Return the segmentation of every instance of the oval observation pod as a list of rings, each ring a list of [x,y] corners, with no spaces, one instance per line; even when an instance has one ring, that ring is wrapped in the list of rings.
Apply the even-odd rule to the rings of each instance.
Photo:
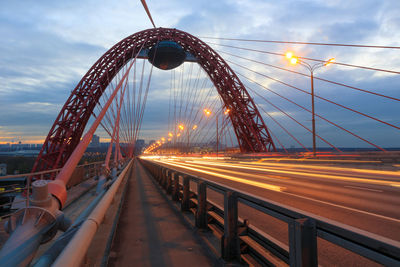
[[[175,68],[181,65],[184,61],[186,57],[186,54],[183,48],[177,43],[173,41],[161,41],[154,46],[150,49],[148,55],[148,60],[156,67],[163,70],[170,70]]]

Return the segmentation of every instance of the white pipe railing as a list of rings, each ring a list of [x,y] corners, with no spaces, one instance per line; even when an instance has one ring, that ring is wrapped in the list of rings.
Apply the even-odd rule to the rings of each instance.
[[[79,230],[74,236],[74,237],[68,244],[60,255],[52,265],[62,267],[80,266],[95,235],[98,229],[104,218],[105,214],[111,203],[119,187],[127,172],[131,167],[133,160],[131,160],[115,181],[99,203],[93,211],[87,218],[82,225]]]

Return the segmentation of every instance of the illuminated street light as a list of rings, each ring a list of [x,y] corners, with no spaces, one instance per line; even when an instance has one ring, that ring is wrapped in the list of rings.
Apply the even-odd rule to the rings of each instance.
[[[292,65],[296,65],[298,62],[298,58],[294,57],[293,56],[290,60],[290,62]]]
[[[183,131],[185,127],[183,126],[185,125],[181,124],[178,126],[179,129]]]
[[[206,116],[209,117],[211,114],[211,110],[207,109],[205,109],[203,110]]]
[[[196,128],[199,126],[195,125],[192,127],[192,130],[198,129]]]
[[[173,135],[170,131],[168,135],[169,137],[173,137]]]
[[[230,109],[226,109],[224,113],[226,115],[228,115],[230,113]]]
[[[310,71],[311,85],[311,91],[312,113],[312,128],[313,150],[313,155],[315,158],[316,154],[316,135],[315,122],[315,118],[314,91],[314,71],[319,68],[325,66],[327,66],[334,63],[336,58],[332,58],[326,61],[323,61],[319,63],[317,63],[311,66],[311,65],[295,56],[292,52],[286,52],[285,56],[290,62],[293,65],[299,64],[304,66]]]
[[[285,54],[285,55],[287,59],[289,59],[293,58],[293,52],[290,52],[290,51]]]

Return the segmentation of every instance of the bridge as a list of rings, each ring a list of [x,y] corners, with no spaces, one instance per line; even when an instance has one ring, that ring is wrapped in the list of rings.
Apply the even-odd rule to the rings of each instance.
[[[266,43],[300,45],[308,47],[339,47],[343,49],[367,49],[396,50],[400,47],[396,47],[199,37],[178,29],[155,27],[132,34],[114,45],[98,59],[72,91],[52,126],[30,173],[3,177],[0,180],[14,181],[0,194],[9,201],[1,206],[11,211],[3,217],[6,231],[1,233],[3,244],[0,254],[0,266],[107,266],[122,266],[135,264],[139,266],[223,265],[254,266],[396,266],[400,265],[400,152],[390,145],[398,140],[400,127],[396,116],[383,116],[380,109],[383,104],[388,110],[398,110],[400,98],[396,95],[357,86],[357,77],[371,75],[397,77],[398,71],[343,62],[338,58],[317,59],[290,51],[269,51],[264,48],[251,48],[252,44]],[[104,161],[83,165],[79,163],[95,133],[109,136],[110,142]],[[166,121],[164,129],[152,128],[160,136],[141,152],[136,145],[138,139],[151,131],[142,128],[143,119],[153,120],[157,115]],[[352,85],[314,75],[332,68],[355,69],[357,74]],[[159,113],[146,116],[145,109],[150,90],[156,90],[159,95]],[[346,102],[346,94],[359,94],[359,102]],[[305,78],[297,84],[292,82],[295,75]],[[283,72],[277,76],[271,76],[271,69]],[[336,93],[327,92],[326,88],[334,88]]]

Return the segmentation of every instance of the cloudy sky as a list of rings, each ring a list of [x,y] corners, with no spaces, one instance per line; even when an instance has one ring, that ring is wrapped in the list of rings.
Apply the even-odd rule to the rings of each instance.
[[[113,45],[129,35],[152,26],[139,0],[135,1],[72,0],[66,1],[29,1],[25,0],[13,1],[0,0],[0,139],[0,143],[14,142],[18,141],[36,143],[43,141],[62,106],[81,78],[97,59]],[[157,27],[177,28],[199,37],[208,42],[244,47],[279,53],[283,53],[289,49],[304,57],[323,59],[335,57],[338,62],[391,70],[400,71],[400,49],[377,49],[291,45],[283,44],[248,43],[207,39],[202,37],[217,37],[312,42],[400,46],[400,0],[283,0],[279,1],[261,0],[213,0],[191,1],[173,0],[169,1],[147,0]],[[320,95],[400,127],[400,102],[392,101],[329,84],[316,81],[316,88]],[[400,131],[396,129],[317,100],[316,104],[320,114],[360,135],[385,147],[400,146]],[[400,75],[332,65],[328,70],[319,70],[316,76],[394,97],[400,98]],[[224,58],[309,91],[309,78],[276,70],[222,53],[227,52],[300,72],[307,73],[305,68],[291,66],[281,57],[271,56],[211,44]],[[232,64],[233,69],[286,96],[305,106],[309,106],[309,97],[255,73]],[[167,127],[161,122],[157,123],[151,115],[160,112],[160,99],[150,92],[143,129],[146,140],[154,138]],[[318,132],[338,146],[369,146],[317,119]],[[311,141],[308,133],[270,105],[253,94],[256,102],[309,146]],[[310,115],[243,78],[245,83],[305,124],[310,125]],[[286,146],[299,146],[272,121],[266,118],[267,124]]]

